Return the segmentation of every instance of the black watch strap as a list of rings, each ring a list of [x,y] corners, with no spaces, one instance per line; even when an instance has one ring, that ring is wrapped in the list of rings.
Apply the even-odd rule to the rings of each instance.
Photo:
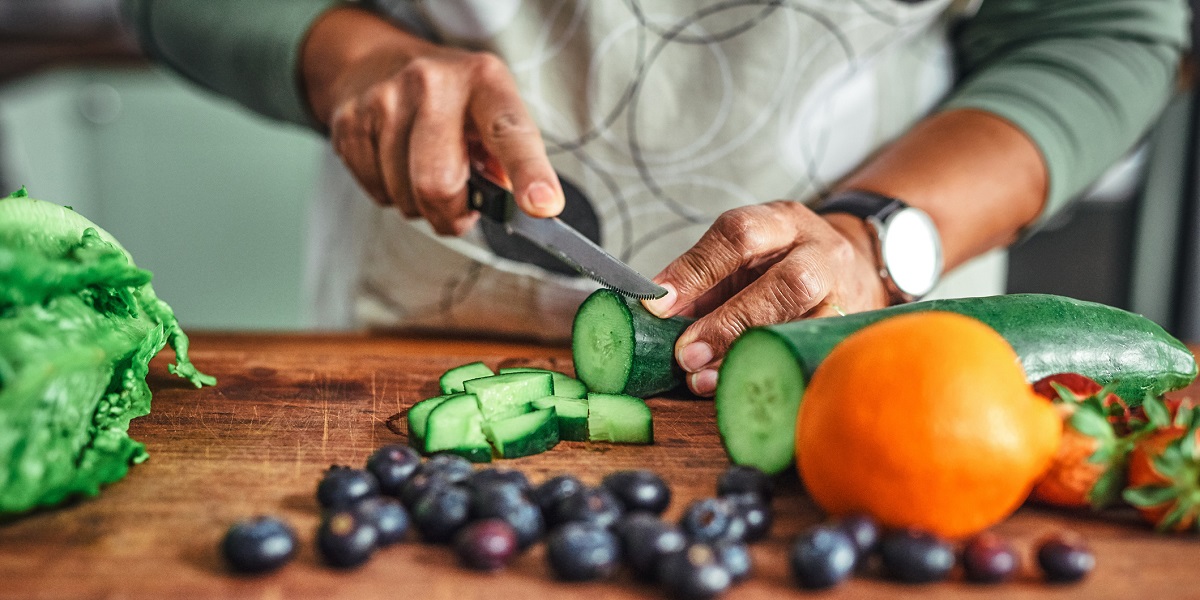
[[[907,206],[903,201],[880,194],[862,190],[844,190],[834,194],[822,202],[814,209],[817,214],[840,213],[849,214],[864,219],[874,217],[883,220],[892,213],[902,209]]]

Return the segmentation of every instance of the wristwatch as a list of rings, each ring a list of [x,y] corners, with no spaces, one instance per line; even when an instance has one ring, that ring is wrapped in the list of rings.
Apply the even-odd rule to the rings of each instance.
[[[863,219],[874,233],[877,265],[892,304],[911,302],[928,294],[939,280],[943,267],[941,240],[935,225],[927,213],[898,199],[862,190],[845,190],[834,194],[816,208],[818,214],[845,213]]]

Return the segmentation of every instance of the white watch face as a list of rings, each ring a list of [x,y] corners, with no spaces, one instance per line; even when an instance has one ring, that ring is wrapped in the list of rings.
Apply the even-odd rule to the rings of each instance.
[[[881,257],[894,284],[904,293],[919,297],[928,293],[936,283],[942,271],[942,259],[939,236],[932,221],[925,212],[907,207],[895,213],[888,220],[881,233]]]

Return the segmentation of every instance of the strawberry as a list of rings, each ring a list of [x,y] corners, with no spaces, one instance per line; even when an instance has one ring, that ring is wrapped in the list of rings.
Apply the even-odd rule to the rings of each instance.
[[[1172,415],[1170,406],[1156,398],[1148,398],[1143,405],[1147,416],[1154,428],[1152,432],[1138,441],[1130,456],[1128,486],[1123,495],[1124,499],[1138,509],[1144,519],[1160,531],[1180,532],[1200,528],[1200,443],[1197,438],[1200,433],[1200,409],[1193,407],[1186,401],[1175,404],[1176,412]]]
[[[1098,388],[1081,399],[1063,384],[1051,382],[1059,396],[1054,400],[1063,413],[1063,435],[1050,467],[1031,491],[1031,498],[1051,505],[1075,508],[1090,506],[1099,509],[1106,507],[1118,498],[1124,482],[1127,461],[1137,435],[1120,433],[1110,420],[1110,414],[1102,398],[1109,396],[1107,388]]]
[[[1071,372],[1051,374],[1042,378],[1033,384],[1033,391],[1038,394],[1052,401],[1072,399],[1079,400],[1094,396],[1100,396],[1102,405],[1105,409],[1108,419],[1120,433],[1129,433],[1128,425],[1133,412],[1123,399],[1107,390],[1099,383],[1084,375]],[[1071,395],[1063,395],[1067,391]]]

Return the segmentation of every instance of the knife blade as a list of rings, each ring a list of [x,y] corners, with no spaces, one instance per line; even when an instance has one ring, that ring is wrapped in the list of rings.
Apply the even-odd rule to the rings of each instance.
[[[486,218],[502,225],[509,234],[519,236],[548,252],[578,272],[624,295],[638,299],[656,299],[666,295],[666,290],[606,251],[587,237],[557,218],[539,218],[530,216],[518,208],[510,191],[473,167],[468,183],[468,206]]]

